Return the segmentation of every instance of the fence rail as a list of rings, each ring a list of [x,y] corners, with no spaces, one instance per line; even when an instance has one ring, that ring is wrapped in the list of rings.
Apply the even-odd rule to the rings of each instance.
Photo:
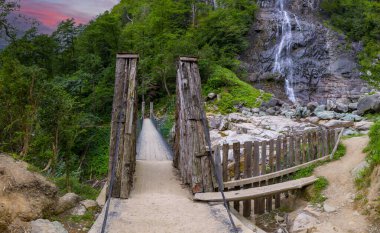
[[[335,151],[341,135],[341,129],[318,129],[286,136],[278,137],[280,138],[264,141],[249,141],[242,144],[238,142],[231,144],[233,145],[225,144],[215,147],[214,156],[218,171],[222,174],[225,191],[233,191],[271,185],[288,181],[291,179],[291,175],[301,169],[316,163],[330,158]],[[255,214],[262,214],[266,211],[270,212],[274,208],[280,208],[281,192],[273,195],[253,199],[253,208]],[[252,204],[251,200],[244,200],[242,204],[243,208],[243,215],[248,218],[251,214],[251,210]],[[239,211],[241,206],[241,200],[235,200],[233,205],[235,210]],[[232,163],[228,164],[229,158],[232,158]],[[287,191],[284,195],[288,196]]]

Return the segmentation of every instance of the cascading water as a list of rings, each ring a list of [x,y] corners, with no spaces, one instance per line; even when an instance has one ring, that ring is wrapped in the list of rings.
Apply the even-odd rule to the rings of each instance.
[[[278,32],[278,35],[282,37],[278,46],[277,45],[277,50],[275,56],[275,61],[274,65],[273,72],[279,73],[285,77],[285,86],[288,97],[294,104],[297,100],[294,92],[293,67],[293,60],[291,56],[291,50],[293,41],[292,40],[293,37],[292,32],[292,25],[291,20],[289,16],[289,12],[285,10],[284,5],[284,0],[279,0],[275,3],[281,17],[281,28]],[[300,25],[297,17],[293,14],[295,20],[297,25],[297,30],[302,30]]]

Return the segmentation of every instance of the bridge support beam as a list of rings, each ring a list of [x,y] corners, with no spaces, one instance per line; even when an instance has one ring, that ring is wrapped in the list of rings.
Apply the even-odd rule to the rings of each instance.
[[[128,198],[133,184],[133,176],[136,164],[136,141],[137,119],[138,108],[137,95],[137,71],[138,55],[132,54],[117,54],[116,70],[115,85],[112,116],[111,131],[109,165],[109,182],[113,180],[113,188],[111,197],[118,198]]]
[[[176,111],[176,126],[175,149],[174,165],[180,170],[182,182],[191,185],[192,193],[206,192],[213,191],[212,172],[210,157],[208,155],[208,148],[206,140],[206,134],[209,131],[205,129],[203,122],[207,122],[204,109],[204,102],[201,93],[201,80],[197,63],[197,59],[193,58],[181,57],[178,62],[177,81],[177,88],[176,92],[177,96]]]
[[[154,106],[152,101],[151,103],[150,101],[150,118],[152,119],[154,116],[153,106]]]

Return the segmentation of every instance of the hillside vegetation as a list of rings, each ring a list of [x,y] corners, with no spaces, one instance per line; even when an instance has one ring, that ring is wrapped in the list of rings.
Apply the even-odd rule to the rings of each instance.
[[[370,84],[375,86],[379,89],[380,85],[380,2],[376,0],[323,0],[321,4],[322,9],[329,19],[329,23],[336,29],[344,33],[353,41],[361,41],[364,46],[363,50],[359,56],[359,62],[362,67],[363,76]]]
[[[31,28],[22,38],[14,39],[0,54],[0,151],[12,153],[17,157],[33,164],[36,169],[58,178],[60,186],[66,187],[68,191],[75,187],[78,180],[96,179],[105,176],[107,172],[110,123],[113,95],[115,60],[116,53],[122,51],[140,53],[139,76],[139,91],[140,99],[144,94],[146,101],[165,99],[175,94],[176,60],[179,55],[198,56],[202,79],[205,84],[208,78],[224,80],[233,80],[234,84],[226,88],[210,85],[208,90],[223,92],[223,98],[229,100],[221,106],[221,111],[231,111],[236,103],[250,107],[257,106],[256,100],[261,94],[256,90],[238,79],[244,77],[244,71],[239,68],[239,62],[235,57],[249,46],[246,37],[257,7],[254,0],[221,0],[216,9],[205,1],[169,0],[150,1],[146,0],[123,0],[111,10],[100,15],[87,25],[78,25],[71,19],[61,22],[56,31],[49,35],[41,35],[35,28]],[[244,88],[244,93],[237,93],[236,88]]]

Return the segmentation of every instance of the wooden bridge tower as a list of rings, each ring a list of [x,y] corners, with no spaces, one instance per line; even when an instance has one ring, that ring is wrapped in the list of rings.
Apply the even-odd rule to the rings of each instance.
[[[176,128],[174,164],[180,171],[183,183],[191,185],[193,193],[206,192],[213,191],[212,172],[212,168],[209,153],[209,149],[206,140],[206,134],[208,134],[207,124],[203,124],[207,122],[204,107],[204,102],[201,93],[201,80],[196,58],[181,57],[178,62],[176,96],[177,94],[176,107]]]
[[[117,54],[116,71],[114,96],[111,129],[111,131],[109,165],[109,181],[111,181],[113,175],[113,187],[111,196],[115,198],[128,198],[133,184],[133,175],[135,170],[136,160],[136,140],[137,114],[138,110],[137,103],[137,65],[139,58],[139,56],[135,54]]]

